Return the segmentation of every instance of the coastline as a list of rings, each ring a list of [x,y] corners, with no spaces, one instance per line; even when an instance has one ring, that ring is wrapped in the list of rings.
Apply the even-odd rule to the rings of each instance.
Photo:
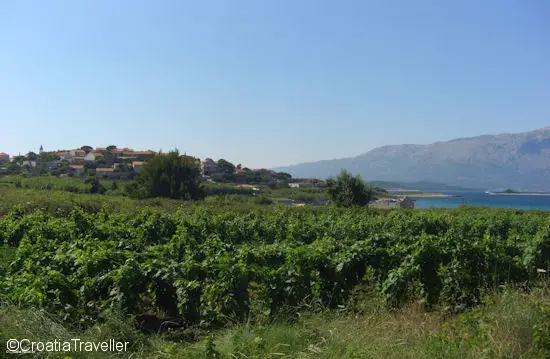
[[[550,193],[531,193],[527,192],[523,193],[519,192],[520,193],[500,193],[496,192],[498,193],[491,193],[488,195],[497,196],[550,196]]]
[[[410,193],[400,193],[396,195],[403,196],[407,196],[411,198],[446,198],[457,197],[456,195],[439,193],[427,193],[417,192],[414,192]]]

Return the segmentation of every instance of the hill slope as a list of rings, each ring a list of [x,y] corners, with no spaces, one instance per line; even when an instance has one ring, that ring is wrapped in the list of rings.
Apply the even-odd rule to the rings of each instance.
[[[396,145],[377,148],[356,157],[322,161],[277,168],[275,170],[288,172],[295,177],[313,177],[324,178],[336,175],[342,168],[359,174],[366,180],[411,182],[418,181],[430,181],[471,188],[514,188],[526,190],[550,191],[550,126],[542,129],[524,133],[514,134],[486,135],[435,143],[427,145]]]

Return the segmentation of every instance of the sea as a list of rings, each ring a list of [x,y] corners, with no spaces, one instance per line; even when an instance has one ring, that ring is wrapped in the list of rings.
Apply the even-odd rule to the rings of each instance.
[[[457,208],[463,206],[476,206],[485,207],[510,208],[528,210],[543,210],[550,211],[550,196],[538,195],[503,195],[495,194],[491,195],[484,192],[460,191],[422,191],[428,193],[440,193],[452,195],[455,197],[438,197],[429,198],[415,197],[412,195],[408,196],[415,201],[415,208]]]

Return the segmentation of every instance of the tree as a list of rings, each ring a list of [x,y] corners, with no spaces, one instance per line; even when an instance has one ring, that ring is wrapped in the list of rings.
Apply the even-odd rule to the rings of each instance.
[[[88,177],[85,182],[86,184],[90,184],[89,192],[93,194],[101,194],[105,193],[106,189],[105,188],[97,178],[93,177]]]
[[[20,155],[19,156],[15,156],[14,158],[14,162],[19,164],[20,166],[25,161],[25,157]]]
[[[7,172],[10,174],[19,174],[21,171],[21,166],[18,164],[14,162],[8,164],[7,168]]]
[[[85,145],[86,146],[82,146],[80,149],[86,152],[87,155],[88,153],[93,151],[93,148],[91,146]]]
[[[227,161],[224,159],[220,159],[217,161],[218,169],[221,173],[222,173],[226,175],[230,175],[234,173],[235,171],[235,166],[231,163]]]
[[[145,163],[136,179],[135,186],[127,186],[128,191],[131,196],[140,198],[155,197],[167,197],[177,199],[200,199],[204,197],[203,191],[200,187],[200,168],[195,160],[179,156],[179,151],[175,150],[170,152],[166,155],[157,155]]]
[[[43,163],[51,162],[59,160],[59,156],[56,155],[58,154],[51,152],[42,152],[38,155],[38,159]]]
[[[119,188],[117,182],[113,181],[111,184],[111,191],[113,191],[113,192],[118,190]]]
[[[36,161],[38,157],[36,153],[32,152],[29,152],[26,157],[30,161]]]
[[[273,176],[277,181],[288,182],[292,179],[292,176],[289,174],[285,172],[275,172]]]
[[[113,145],[109,145],[111,146],[107,146],[106,149],[108,152],[111,152],[117,148],[117,146]]]
[[[348,172],[343,169],[336,179],[330,178],[326,181],[327,187],[327,191],[330,197],[335,204],[342,207],[363,206],[368,204],[372,196],[372,189],[366,185],[359,175],[354,177]]]

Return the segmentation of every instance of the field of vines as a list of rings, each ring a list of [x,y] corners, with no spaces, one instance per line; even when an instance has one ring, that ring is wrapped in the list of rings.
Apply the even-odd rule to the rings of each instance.
[[[135,315],[154,313],[180,318],[188,326],[214,327],[246,320],[252,310],[261,310],[271,316],[301,305],[315,303],[326,308],[345,306],[353,291],[361,289],[365,294],[383,298],[389,306],[397,306],[407,301],[419,301],[429,307],[437,305],[459,312],[477,304],[486,292],[503,284],[517,285],[527,290],[550,266],[550,216],[543,212],[528,212],[500,209],[410,210],[375,211],[367,209],[341,210],[337,209],[275,208],[269,211],[231,212],[222,213],[203,209],[169,214],[146,210],[134,215],[115,214],[107,212],[87,213],[77,209],[61,216],[39,211],[28,213],[16,206],[8,215],[0,218],[0,245],[17,249],[10,264],[0,270],[0,299],[5,302],[42,308],[70,323],[85,327],[103,319],[114,309]]]

